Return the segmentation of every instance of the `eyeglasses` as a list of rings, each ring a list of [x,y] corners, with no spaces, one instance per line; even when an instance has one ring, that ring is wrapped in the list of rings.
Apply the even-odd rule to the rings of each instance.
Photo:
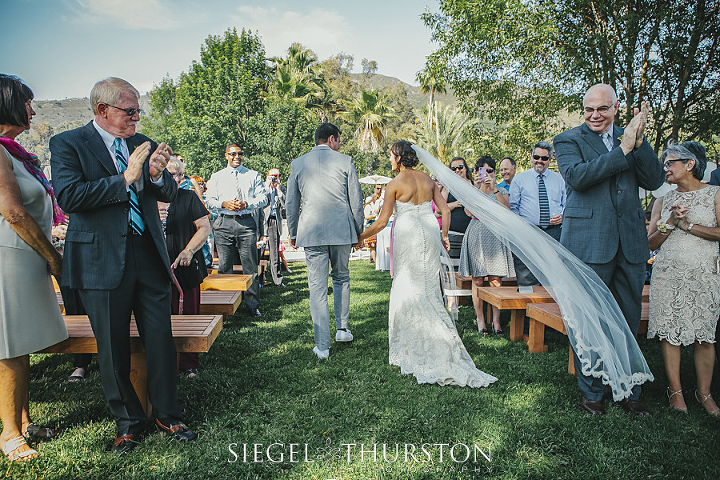
[[[106,103],[103,104],[107,106],[115,108],[121,110],[125,112],[127,116],[131,117],[135,115],[136,113],[140,116],[143,112],[142,109],[128,108],[117,107],[117,106]]]
[[[461,166],[451,166],[450,169],[454,171],[458,171],[463,169],[465,168],[464,165],[459,165]]]
[[[604,114],[608,112],[612,106],[613,105],[604,105],[596,108],[588,107],[584,107],[584,111],[586,115],[591,115],[596,111],[600,114]]]
[[[546,161],[550,160],[550,157],[548,156],[533,155],[533,159],[537,160],[541,160],[545,162]]]
[[[242,156],[243,154],[242,152],[232,151],[230,152],[226,152],[226,155],[233,156]]]
[[[666,160],[663,164],[663,165],[665,169],[669,169],[672,165],[673,163],[678,162],[678,161],[683,163],[683,164],[687,163],[689,159],[669,159],[671,160]]]
[[[179,173],[172,174],[173,178],[178,179],[183,179],[185,176],[183,172],[177,172]]]

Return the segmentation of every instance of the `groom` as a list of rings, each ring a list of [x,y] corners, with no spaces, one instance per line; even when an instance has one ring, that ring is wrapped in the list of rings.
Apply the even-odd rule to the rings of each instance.
[[[363,198],[352,157],[338,153],[340,142],[340,131],[334,124],[322,123],[315,132],[315,147],[308,153],[294,160],[291,165],[291,173],[287,183],[286,210],[290,244],[294,247],[304,247],[307,265],[311,315],[313,320],[315,345],[313,352],[321,359],[328,359],[330,346],[329,313],[327,298],[328,280],[328,267],[332,267],[335,318],[337,331],[335,338],[336,342],[350,342],[354,337],[348,328],[349,314],[349,257],[352,245],[356,243],[363,228]]]

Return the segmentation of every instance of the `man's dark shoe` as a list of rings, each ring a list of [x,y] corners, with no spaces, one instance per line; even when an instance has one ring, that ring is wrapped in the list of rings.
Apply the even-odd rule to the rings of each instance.
[[[630,398],[626,398],[616,403],[621,406],[620,407],[627,412],[637,416],[649,416],[651,415],[639,401],[628,399]]]
[[[124,455],[128,454],[138,445],[139,439],[139,435],[133,434],[126,434],[128,435],[118,436],[113,443],[110,450],[113,453],[117,455]]]
[[[581,408],[587,412],[593,415],[604,415],[605,411],[604,405],[602,400],[598,401],[592,401],[584,397],[583,396],[581,403]]]
[[[258,308],[249,308],[248,311],[248,315],[252,317],[260,317],[261,315],[261,314]]]
[[[163,431],[177,440],[183,442],[195,440],[198,436],[182,422],[176,421],[169,422],[169,425],[164,425],[159,419],[155,419],[159,430]]]

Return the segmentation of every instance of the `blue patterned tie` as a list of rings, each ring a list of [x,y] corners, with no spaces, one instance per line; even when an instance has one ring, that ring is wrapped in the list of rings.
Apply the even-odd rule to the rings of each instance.
[[[131,184],[129,188],[129,194],[130,212],[129,219],[130,225],[138,234],[142,234],[145,228],[135,185]],[[115,154],[119,173],[123,173],[127,167],[127,162],[123,155],[121,148],[121,142],[119,138],[116,138],[114,142]]]
[[[539,177],[539,197],[540,217],[539,222],[541,227],[548,227],[550,219],[549,207],[549,203],[545,184],[542,173]]]

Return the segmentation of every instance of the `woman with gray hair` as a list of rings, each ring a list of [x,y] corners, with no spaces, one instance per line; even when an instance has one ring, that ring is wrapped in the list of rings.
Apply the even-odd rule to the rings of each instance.
[[[720,411],[710,393],[715,357],[715,331],[720,311],[720,259],[719,252],[720,230],[720,188],[701,183],[707,162],[684,146],[674,145],[664,151],[661,156],[668,183],[677,185],[677,189],[669,192],[654,204],[648,234],[650,250],[660,249],[653,267],[650,291],[648,338],[659,337],[668,381],[667,394],[671,408],[687,413],[680,377],[681,345],[694,344],[694,356],[697,379],[696,399],[710,415],[720,416]]]

